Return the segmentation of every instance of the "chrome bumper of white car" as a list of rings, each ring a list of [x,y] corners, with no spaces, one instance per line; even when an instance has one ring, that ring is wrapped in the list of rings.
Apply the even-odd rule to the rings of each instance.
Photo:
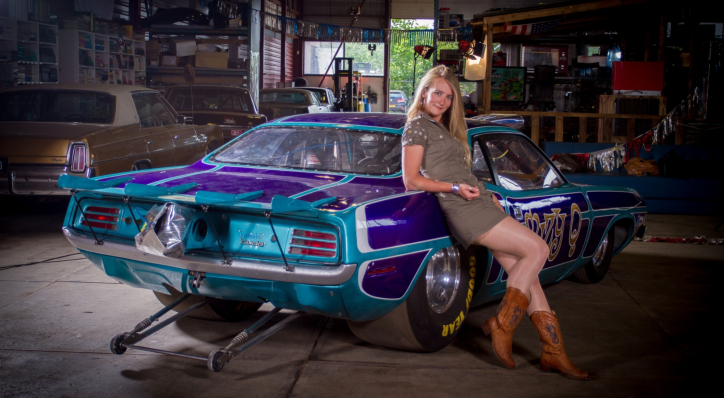
[[[64,234],[74,246],[81,250],[101,255],[115,257],[128,260],[162,265],[186,270],[262,280],[317,285],[339,285],[348,281],[355,274],[357,264],[344,264],[337,266],[314,266],[294,265],[294,272],[286,271],[284,264],[279,264],[250,260],[232,259],[231,265],[221,265],[221,259],[186,254],[177,259],[146,254],[136,248],[135,244],[104,237],[103,245],[97,245],[92,236],[63,227]]]
[[[37,195],[69,195],[69,191],[63,190],[57,186],[58,178],[65,173],[65,166],[22,165],[11,165],[5,173],[0,174],[0,194]]]

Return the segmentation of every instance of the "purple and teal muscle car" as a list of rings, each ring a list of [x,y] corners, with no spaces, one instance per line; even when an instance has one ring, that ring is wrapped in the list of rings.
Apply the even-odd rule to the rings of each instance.
[[[88,180],[65,177],[59,182],[74,193],[62,230],[74,246],[106,274],[128,285],[153,290],[165,305],[185,293],[218,299],[205,306],[208,315],[236,321],[256,311],[262,303],[346,320],[357,337],[374,344],[411,351],[436,351],[449,344],[461,327],[468,309],[500,298],[505,293],[507,274],[483,246],[463,250],[450,236],[434,194],[406,191],[401,176],[401,136],[407,116],[390,114],[327,113],[296,115],[254,128],[191,166],[125,173]],[[496,195],[509,215],[537,233],[550,245],[550,257],[539,277],[545,285],[570,276],[583,283],[596,283],[606,275],[612,256],[622,250],[643,227],[647,210],[644,198],[628,188],[581,186],[569,183],[538,147],[519,131],[490,122],[468,120],[474,174]]]

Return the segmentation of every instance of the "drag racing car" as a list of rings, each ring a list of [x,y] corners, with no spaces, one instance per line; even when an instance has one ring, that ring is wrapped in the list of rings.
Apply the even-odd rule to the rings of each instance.
[[[106,274],[130,286],[152,290],[166,306],[162,313],[190,296],[186,310],[235,322],[251,315],[263,304],[346,320],[353,333],[364,341],[391,348],[412,351],[438,351],[450,343],[460,329],[469,308],[498,299],[505,294],[507,274],[484,247],[462,248],[449,233],[434,194],[405,190],[401,174],[401,136],[406,120],[406,115],[380,114],[321,113],[291,116],[254,128],[192,165],[119,174],[92,179],[61,178],[60,183],[73,194],[62,230],[73,245]],[[645,228],[646,201],[631,188],[571,185],[534,143],[519,131],[494,122],[468,119],[469,142],[473,152],[473,172],[501,202],[507,213],[542,237],[549,245],[550,255],[539,277],[544,285],[569,277],[584,283],[596,283],[606,276],[612,257]],[[130,332],[115,337],[110,347],[116,354],[132,347],[143,329],[160,317],[158,313]],[[209,367],[216,371],[234,355],[229,347],[210,354]]]

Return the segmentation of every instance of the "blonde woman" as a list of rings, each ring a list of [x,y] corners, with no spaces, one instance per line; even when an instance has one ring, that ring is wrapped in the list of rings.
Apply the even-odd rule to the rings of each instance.
[[[465,247],[475,244],[487,247],[509,275],[506,293],[495,315],[482,324],[485,335],[491,335],[495,354],[506,367],[512,369],[516,366],[512,356],[512,334],[526,311],[538,331],[543,351],[539,367],[545,371],[557,371],[567,378],[586,380],[591,375],[577,368],[566,355],[557,319],[549,306],[537,276],[549,255],[548,245],[536,234],[506,215],[499,203],[471,172],[471,151],[468,143],[461,96],[457,77],[444,66],[438,66],[427,72],[417,88],[402,139],[403,180],[407,190],[420,190],[435,193],[448,225],[455,239]]]

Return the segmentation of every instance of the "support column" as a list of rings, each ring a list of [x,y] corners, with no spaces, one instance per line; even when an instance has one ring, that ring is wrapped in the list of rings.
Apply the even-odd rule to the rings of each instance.
[[[488,23],[488,19],[484,17],[485,50],[485,76],[483,84],[483,100],[482,98],[483,109],[485,113],[489,112],[491,108],[491,86],[492,64],[493,45],[492,41],[493,39],[492,24]]]
[[[286,27],[287,5],[286,0],[281,1],[282,18],[283,17],[282,21],[284,21],[281,25],[281,48],[280,61],[281,65],[280,70],[280,82],[285,82],[286,87],[286,35],[287,31]]]
[[[587,118],[585,117],[580,117],[579,120],[579,142],[586,142],[587,140]]]
[[[384,77],[383,82],[383,87],[381,95],[378,95],[378,101],[382,100],[382,112],[389,112],[389,98],[390,76],[390,67],[391,43],[389,43],[385,43],[384,58],[384,69],[383,73]],[[386,29],[391,29],[391,0],[385,0],[385,13]]]

